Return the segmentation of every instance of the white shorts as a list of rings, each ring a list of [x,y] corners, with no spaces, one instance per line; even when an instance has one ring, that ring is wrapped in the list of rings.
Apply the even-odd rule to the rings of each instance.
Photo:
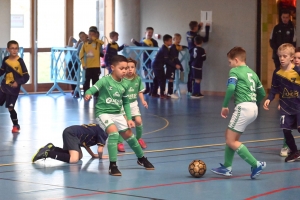
[[[135,101],[131,103],[130,104],[131,116],[134,117],[142,115],[140,113],[140,111],[138,105],[138,103],[139,102]]]
[[[248,125],[254,121],[256,119],[258,114],[258,110],[257,106],[255,102],[245,102],[238,104],[235,108],[232,117],[228,126],[228,128],[234,131],[239,133],[243,133]]]
[[[130,103],[130,107],[131,115],[132,117],[141,116],[140,111],[138,106],[138,102],[137,101],[133,101],[135,102]],[[122,106],[121,113],[121,114],[126,115],[126,114],[123,107]]]
[[[127,122],[123,115],[121,114],[101,114],[96,119],[99,124],[99,125],[102,129],[106,131],[106,130],[109,126],[114,124],[117,128],[119,132],[123,132],[129,129],[128,126]]]

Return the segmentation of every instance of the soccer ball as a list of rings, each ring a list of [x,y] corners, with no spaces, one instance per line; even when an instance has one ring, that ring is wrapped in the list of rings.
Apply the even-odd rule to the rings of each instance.
[[[188,167],[189,172],[193,177],[198,178],[202,177],[205,174],[206,170],[206,164],[201,160],[193,160],[189,165],[189,169]]]

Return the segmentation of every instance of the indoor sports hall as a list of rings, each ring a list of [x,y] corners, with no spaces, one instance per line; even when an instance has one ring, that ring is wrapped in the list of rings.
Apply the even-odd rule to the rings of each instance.
[[[10,55],[7,41],[16,40],[19,44],[18,56],[24,60],[30,77],[26,84],[22,85],[14,108],[18,114],[20,129],[17,133],[12,133],[13,124],[5,104],[0,107],[0,194],[0,199],[6,200],[23,199],[53,200],[60,199],[182,199],[193,198],[213,200],[218,199],[234,200],[299,199],[300,191],[299,177],[300,173],[300,159],[285,163],[286,157],[281,156],[284,135],[280,126],[282,119],[278,96],[270,104],[268,112],[262,107],[272,87],[272,78],[275,68],[270,40],[274,26],[281,22],[281,10],[289,10],[289,23],[294,27],[300,26],[297,11],[300,7],[300,1],[292,0],[246,0],[240,1],[228,0],[224,1],[216,0],[96,0],[0,0],[0,60],[3,66],[5,57]],[[183,72],[176,70],[174,84],[174,93],[179,98],[161,99],[147,94],[143,95],[148,105],[148,110],[139,102],[139,107],[143,121],[143,139],[148,146],[143,151],[156,170],[148,170],[137,164],[137,157],[128,144],[124,141],[125,152],[118,152],[117,164],[123,176],[112,176],[108,173],[110,164],[107,145],[104,148],[104,159],[91,158],[90,154],[82,147],[83,158],[74,164],[65,163],[51,158],[37,160],[32,164],[32,158],[40,148],[49,143],[61,148],[64,143],[62,138],[63,130],[69,126],[96,123],[95,116],[96,101],[101,95],[88,101],[84,99],[83,86],[85,79],[85,69],[74,65],[81,62],[70,38],[79,39],[78,33],[82,31],[88,33],[92,26],[96,27],[105,48],[110,41],[109,35],[111,31],[117,31],[119,35],[118,45],[127,44],[119,54],[138,60],[137,74],[141,76],[143,84],[153,81],[152,71],[144,72],[146,64],[144,58],[146,53],[152,62],[163,43],[163,35],[181,33],[181,45],[188,46],[186,33],[189,29],[189,22],[194,20],[198,23],[209,24],[209,40],[202,45],[206,52],[201,83],[203,98],[195,99],[188,95],[187,87],[190,53],[187,49],[179,52],[179,59],[183,67]],[[241,136],[240,140],[258,161],[266,161],[266,167],[255,180],[250,179],[251,167],[236,152],[232,166],[232,176],[228,177],[215,174],[210,170],[224,163],[225,132],[235,107],[233,97],[229,104],[229,116],[225,119],[220,115],[226,91],[230,67],[228,63],[227,52],[235,46],[242,46],[247,52],[246,63],[258,76],[267,95],[258,106],[258,115],[255,121],[249,125]],[[158,47],[135,46],[131,41],[132,38],[138,41],[145,36],[146,27],[154,27],[153,37],[158,43]],[[206,170],[201,178],[194,178],[189,171],[189,165],[194,160],[203,160]],[[294,129],[293,134],[297,145],[300,145],[300,134]],[[101,69],[100,81],[109,73],[104,65]],[[300,32],[293,32],[296,42],[300,41]],[[298,94],[288,91],[284,94],[290,97]],[[203,38],[206,33],[204,28],[198,31]],[[95,154],[98,150],[96,145],[90,148]],[[7,75],[0,77],[5,83]],[[104,58],[100,58],[100,63],[104,63]],[[71,75],[74,69],[76,75]]]

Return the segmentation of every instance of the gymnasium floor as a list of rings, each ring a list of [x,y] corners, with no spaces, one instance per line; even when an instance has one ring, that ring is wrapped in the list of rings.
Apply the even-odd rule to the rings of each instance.
[[[49,142],[57,146],[62,146],[61,134],[64,128],[70,125],[94,122],[93,101],[86,102],[72,98],[69,93],[65,95],[57,94],[20,96],[16,107],[21,127],[21,132],[15,135],[11,133],[11,124],[9,115],[4,107],[0,107],[0,132],[1,136],[0,157],[0,199],[86,199],[131,199],[207,199],[212,200],[219,199],[256,199],[260,200],[265,199],[300,199],[300,161],[292,163],[285,163],[283,158],[278,155],[282,144],[282,135],[279,126],[279,114],[276,109],[278,102],[271,103],[271,111],[265,111],[260,107],[259,117],[254,123],[250,125],[242,137],[244,143],[258,160],[267,161],[267,167],[257,180],[250,180],[250,167],[236,155],[233,168],[233,177],[229,178],[213,174],[210,169],[223,163],[224,133],[229,119],[221,119],[220,112],[223,97],[206,96],[201,100],[187,99],[185,95],[179,100],[164,100],[148,98],[149,110],[141,109],[144,122],[144,138],[148,145],[146,155],[156,168],[154,171],[148,171],[137,165],[135,156],[125,143],[126,153],[118,157],[118,165],[123,177],[113,177],[108,174],[109,160],[91,159],[87,152],[83,148],[84,158],[77,164],[67,164],[51,159],[37,161],[34,165],[30,161],[37,149]],[[188,168],[189,163],[195,159],[202,159],[206,164],[208,169],[202,178],[193,178],[189,175]],[[296,141],[300,146],[300,141],[297,137]],[[234,110],[232,103],[230,111]],[[300,136],[295,131],[295,136]],[[92,148],[95,152],[97,148]]]

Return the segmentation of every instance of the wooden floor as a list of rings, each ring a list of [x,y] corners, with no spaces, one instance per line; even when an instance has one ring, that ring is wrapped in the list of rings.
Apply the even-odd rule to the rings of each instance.
[[[52,94],[48,96],[41,94],[39,95],[21,95],[16,106],[21,127],[21,132],[15,135],[10,132],[12,127],[8,111],[4,107],[0,107],[0,132],[1,136],[0,147],[0,199],[110,199],[207,199],[211,200],[254,199],[300,199],[300,162],[285,163],[283,158],[279,156],[280,149],[282,145],[282,134],[279,128],[279,114],[276,109],[278,102],[271,103],[271,111],[264,111],[260,106],[258,119],[249,126],[241,138],[244,143],[258,160],[267,161],[267,167],[257,180],[250,180],[250,166],[236,155],[233,165],[233,177],[227,178],[213,174],[210,169],[218,166],[224,160],[224,132],[230,119],[221,119],[220,114],[223,97],[207,96],[202,100],[189,99],[184,95],[179,100],[161,100],[147,97],[149,109],[140,108],[144,121],[144,138],[148,145],[146,155],[156,168],[154,171],[148,171],[136,164],[136,158],[126,143],[126,153],[118,157],[119,168],[122,173],[122,177],[113,177],[108,174],[109,160],[94,160],[85,152],[82,160],[77,164],[66,164],[52,159],[41,160],[32,165],[31,158],[38,148],[50,142],[57,146],[62,146],[62,132],[65,127],[72,125],[94,122],[93,99],[89,103],[79,99],[73,99],[70,94]],[[188,164],[195,159],[202,159],[206,164],[208,169],[203,177],[198,179],[191,177],[188,171]],[[293,134],[299,138],[298,131]],[[229,110],[233,110],[232,103]],[[296,142],[300,143],[297,137]],[[95,152],[97,148],[92,148]]]

